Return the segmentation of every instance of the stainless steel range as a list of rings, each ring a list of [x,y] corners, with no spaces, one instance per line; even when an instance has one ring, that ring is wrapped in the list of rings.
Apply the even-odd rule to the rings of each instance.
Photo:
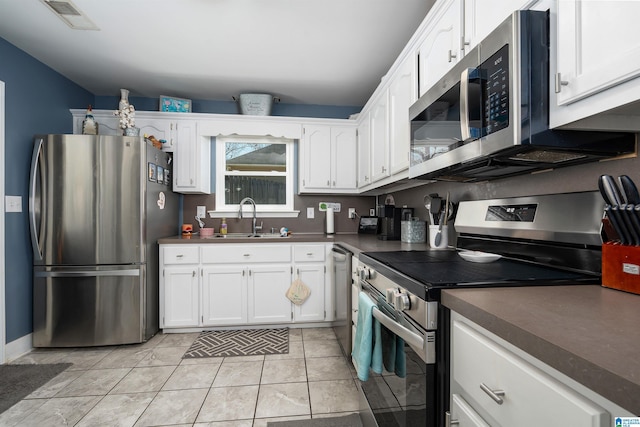
[[[372,315],[384,326],[405,341],[406,374],[402,377],[385,371],[382,375],[373,374],[361,385],[378,426],[444,426],[449,397],[448,361],[450,312],[439,304],[441,289],[470,287],[578,285],[600,283],[601,253],[601,222],[606,205],[597,191],[554,195],[460,202],[456,217],[457,247],[444,250],[377,252],[360,253],[360,287],[376,304]]]

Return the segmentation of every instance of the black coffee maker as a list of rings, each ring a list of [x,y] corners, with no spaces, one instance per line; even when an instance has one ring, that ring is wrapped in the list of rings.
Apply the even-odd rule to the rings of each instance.
[[[395,205],[379,205],[377,209],[377,215],[379,218],[379,230],[378,239],[383,240],[400,240],[401,236],[401,228],[402,208],[396,208]]]

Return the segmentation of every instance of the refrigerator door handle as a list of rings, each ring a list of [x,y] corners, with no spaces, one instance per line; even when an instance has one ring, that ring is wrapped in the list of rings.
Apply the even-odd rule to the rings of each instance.
[[[70,272],[68,271],[34,271],[34,277],[85,277],[108,276],[140,276],[140,269],[128,269],[124,270],[121,269],[117,270],[107,270],[97,271],[93,270],[75,271]]]
[[[38,175],[41,171],[41,162],[43,143],[43,138],[37,138],[32,155],[31,164],[30,181],[29,208],[31,239],[34,257],[34,261],[42,261],[43,257],[40,243],[43,233],[41,221],[42,221],[42,213],[43,201],[42,188],[37,189]],[[38,221],[36,207],[40,209],[40,224]]]

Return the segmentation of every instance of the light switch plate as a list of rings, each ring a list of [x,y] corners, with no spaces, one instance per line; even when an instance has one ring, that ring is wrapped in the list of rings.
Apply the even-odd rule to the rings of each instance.
[[[313,207],[307,207],[307,219],[314,219],[315,216],[314,209]]]
[[[206,206],[197,206],[197,212],[196,216],[200,218],[205,218],[206,216]]]
[[[22,212],[22,197],[20,196],[11,196],[7,195],[6,197],[5,195],[5,212]]]

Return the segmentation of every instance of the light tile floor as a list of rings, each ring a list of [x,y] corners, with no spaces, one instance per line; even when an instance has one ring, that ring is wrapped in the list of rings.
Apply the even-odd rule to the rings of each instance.
[[[52,380],[0,415],[0,426],[164,426],[265,427],[268,421],[301,419],[343,415],[359,410],[359,401],[353,370],[342,354],[332,328],[310,328],[306,329],[291,329],[289,353],[281,355],[187,359],[181,357],[199,334],[158,334],[146,343],[138,345],[81,349],[37,349],[11,363],[19,364],[71,362],[72,366]]]

